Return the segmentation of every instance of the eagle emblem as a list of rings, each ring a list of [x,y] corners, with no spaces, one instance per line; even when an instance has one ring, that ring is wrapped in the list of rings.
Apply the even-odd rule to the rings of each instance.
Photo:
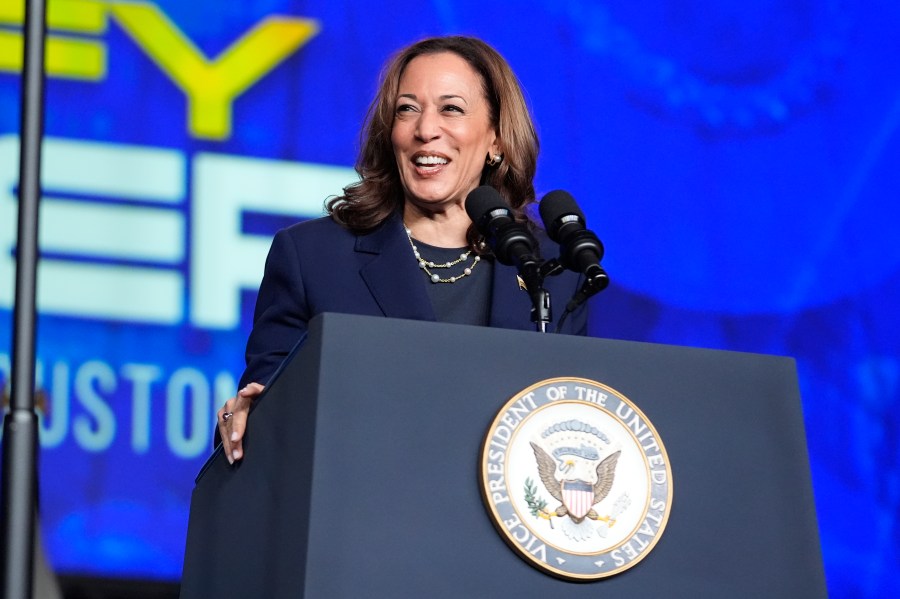
[[[569,580],[585,581],[608,577],[635,566],[655,545],[668,520],[672,498],[671,469],[662,441],[653,425],[634,403],[611,387],[589,379],[557,377],[540,381],[512,396],[498,412],[483,441],[480,468],[480,490],[494,526],[519,556],[541,571]]]
[[[553,527],[553,518],[564,518],[562,530],[567,536],[575,540],[591,538],[595,532],[603,536],[629,502],[626,496],[619,498],[613,509],[613,513],[603,516],[594,508],[607,498],[613,486],[617,464],[622,450],[608,451],[609,439],[595,427],[581,421],[571,420],[556,424],[545,431],[542,437],[548,448],[535,441],[530,442],[537,466],[539,477],[545,489],[560,504],[554,509],[547,509],[547,502],[537,497],[537,488],[530,479],[526,483],[526,499],[533,515],[548,520]],[[589,526],[586,520],[602,523],[602,528]],[[608,454],[601,458],[604,451]]]

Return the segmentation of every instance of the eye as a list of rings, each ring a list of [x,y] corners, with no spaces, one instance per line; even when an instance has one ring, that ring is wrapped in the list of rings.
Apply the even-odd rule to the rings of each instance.
[[[396,113],[412,112],[416,111],[416,107],[414,105],[407,103],[398,105],[395,109]]]
[[[443,111],[463,113],[465,112],[460,106],[453,104],[448,104],[443,107]]]

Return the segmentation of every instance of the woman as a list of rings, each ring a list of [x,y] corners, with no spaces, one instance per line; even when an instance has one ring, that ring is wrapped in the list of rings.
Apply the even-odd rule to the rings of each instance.
[[[230,463],[243,457],[242,440],[251,403],[262,391],[265,383],[305,331],[310,318],[325,311],[535,330],[530,318],[530,297],[520,288],[514,268],[495,263],[465,211],[465,198],[477,186],[488,183],[500,192],[520,221],[527,221],[524,208],[535,200],[533,180],[539,143],[517,79],[504,59],[486,43],[473,38],[452,36],[424,40],[403,50],[388,63],[369,113],[356,169],[362,178],[326,204],[330,217],[300,223],[277,233],[273,241],[257,301],[254,324],[246,350],[247,367],[238,393],[218,411],[219,432]],[[568,273],[546,280],[545,288],[565,302],[578,290],[577,276]],[[583,334],[587,326],[584,308],[570,315],[563,332]],[[556,249],[543,237],[544,255],[555,256]]]

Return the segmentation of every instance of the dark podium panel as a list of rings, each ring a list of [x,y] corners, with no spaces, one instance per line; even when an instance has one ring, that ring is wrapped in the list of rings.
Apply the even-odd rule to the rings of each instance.
[[[218,450],[198,477],[193,495],[182,586],[182,598],[509,597],[632,597],[797,598],[826,596],[795,366],[790,358],[420,322],[329,314],[312,321],[309,335],[270,385],[252,412],[244,462],[232,467]],[[666,447],[673,472],[673,504],[668,524],[655,550],[629,571],[593,583],[566,582],[546,575],[519,558],[494,529],[480,497],[478,471],[481,442],[496,413],[510,396],[538,381],[559,376],[591,378],[624,393],[650,418]]]

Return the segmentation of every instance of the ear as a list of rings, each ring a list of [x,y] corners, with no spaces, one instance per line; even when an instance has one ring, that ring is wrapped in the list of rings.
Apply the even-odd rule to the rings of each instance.
[[[495,135],[492,143],[489,148],[489,154],[492,156],[500,154],[501,155],[503,154],[501,142],[498,136]]]

